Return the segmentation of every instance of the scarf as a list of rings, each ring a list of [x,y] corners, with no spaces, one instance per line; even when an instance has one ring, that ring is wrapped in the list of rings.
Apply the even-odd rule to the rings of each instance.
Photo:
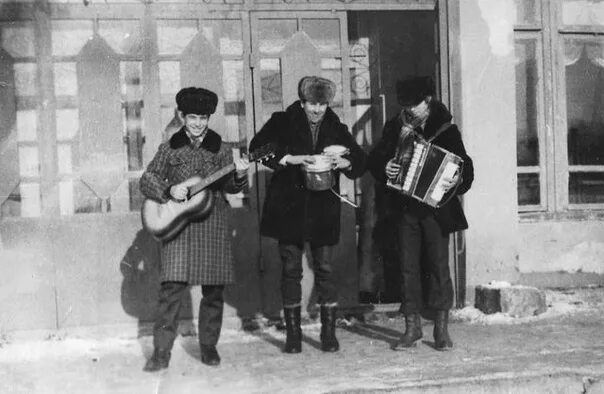
[[[399,115],[402,122],[401,128],[399,132],[399,136],[394,158],[396,163],[402,167],[392,183],[402,186],[403,182],[403,176],[407,173],[413,154],[415,141],[424,138],[416,130],[424,123],[427,117],[415,117],[403,109]]]

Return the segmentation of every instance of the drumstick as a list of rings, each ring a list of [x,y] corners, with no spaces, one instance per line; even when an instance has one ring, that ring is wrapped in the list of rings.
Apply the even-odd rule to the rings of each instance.
[[[357,205],[351,201],[342,196],[338,193],[333,190],[333,188],[331,188],[330,191],[335,195],[342,201],[354,207],[354,208],[358,208],[358,205]]]

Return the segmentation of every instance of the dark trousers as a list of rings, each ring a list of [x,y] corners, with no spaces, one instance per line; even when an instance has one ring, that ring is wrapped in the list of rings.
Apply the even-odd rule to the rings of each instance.
[[[282,273],[281,289],[284,306],[295,306],[300,305],[302,295],[301,282],[303,274],[302,261],[303,249],[303,245],[294,245],[279,242],[279,251],[283,266]],[[332,261],[333,247],[329,246],[316,246],[311,243],[310,247],[315,278],[314,282],[318,297],[318,303],[322,305],[329,304],[337,303],[337,288],[333,272]]]
[[[449,236],[442,234],[440,227],[432,215],[420,218],[406,211],[399,222],[400,259],[402,279],[401,290],[402,303],[400,308],[404,314],[420,313],[423,309],[442,310],[447,310],[452,307],[453,297],[453,288],[448,264],[449,244]]]
[[[184,293],[188,286],[187,282],[162,282],[159,294],[159,314],[154,326],[154,347],[171,350],[175,339],[177,331],[177,318],[181,305]],[[224,285],[202,285],[202,293],[203,297],[200,303],[199,311],[198,330],[199,340],[200,344],[209,345],[216,345],[218,341],[222,325],[223,309],[224,304],[223,297]]]

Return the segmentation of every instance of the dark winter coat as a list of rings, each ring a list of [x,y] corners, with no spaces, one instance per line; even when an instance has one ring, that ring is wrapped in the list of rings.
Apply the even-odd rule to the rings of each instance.
[[[283,112],[276,112],[250,142],[250,151],[269,143],[275,144],[276,156],[264,164],[274,170],[266,195],[261,222],[261,234],[274,238],[286,243],[297,244],[309,241],[318,246],[338,244],[340,229],[340,201],[330,190],[322,191],[312,191],[305,188],[304,178],[301,166],[283,165],[278,163],[286,154],[295,155],[309,155],[321,153],[327,145],[342,145],[348,148],[350,152],[346,157],[353,165],[343,174],[351,179],[359,177],[365,170],[366,155],[354,140],[346,125],[341,123],[337,115],[328,107],[319,128],[316,145],[314,148],[309,123],[300,101],[296,101]],[[339,186],[337,181],[333,189],[339,193]]]
[[[245,185],[247,178],[237,180],[233,172],[208,187],[214,194],[214,206],[209,216],[203,221],[191,222],[172,240],[160,243],[161,257],[161,281],[183,281],[193,285],[210,285],[227,284],[233,282],[233,267],[231,245],[231,232],[228,220],[229,206],[223,193],[237,193]],[[169,141],[161,144],[155,156],[141,177],[140,188],[145,197],[163,203],[169,200],[169,188],[195,175],[199,175],[203,178],[232,163],[232,145],[222,142],[221,136],[209,129],[199,148],[193,146],[183,127],[171,137]]]
[[[445,195],[444,202],[449,195],[453,194],[449,200],[439,208],[433,208],[410,197],[404,196],[397,191],[389,188],[385,188],[383,203],[387,206],[383,209],[390,214],[399,215],[406,209],[419,217],[425,217],[432,214],[440,225],[443,235],[468,228],[468,224],[458,197],[470,189],[474,178],[473,162],[466,152],[459,130],[455,124],[451,124],[430,142],[461,157],[464,162],[461,180],[456,189]],[[385,168],[388,161],[394,157],[402,122],[401,118],[398,116],[385,123],[382,138],[370,152],[368,160],[368,168],[378,182],[385,186],[386,180]],[[452,116],[443,103],[433,100],[430,104],[430,114],[426,122],[424,130],[419,129],[415,130],[426,139],[430,139],[438,132],[442,125],[451,121]]]

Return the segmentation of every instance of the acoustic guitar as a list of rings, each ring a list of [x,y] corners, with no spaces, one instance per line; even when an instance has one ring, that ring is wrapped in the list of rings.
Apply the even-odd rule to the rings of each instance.
[[[206,218],[212,210],[214,200],[213,193],[205,188],[235,170],[235,165],[232,163],[204,178],[195,175],[179,184],[189,187],[188,198],[180,202],[172,200],[162,203],[147,198],[143,203],[141,214],[143,227],[156,239],[162,241],[168,241],[176,237],[188,223],[194,220],[198,221]],[[267,145],[256,150],[247,157],[250,162],[267,160],[275,155],[271,145]]]

